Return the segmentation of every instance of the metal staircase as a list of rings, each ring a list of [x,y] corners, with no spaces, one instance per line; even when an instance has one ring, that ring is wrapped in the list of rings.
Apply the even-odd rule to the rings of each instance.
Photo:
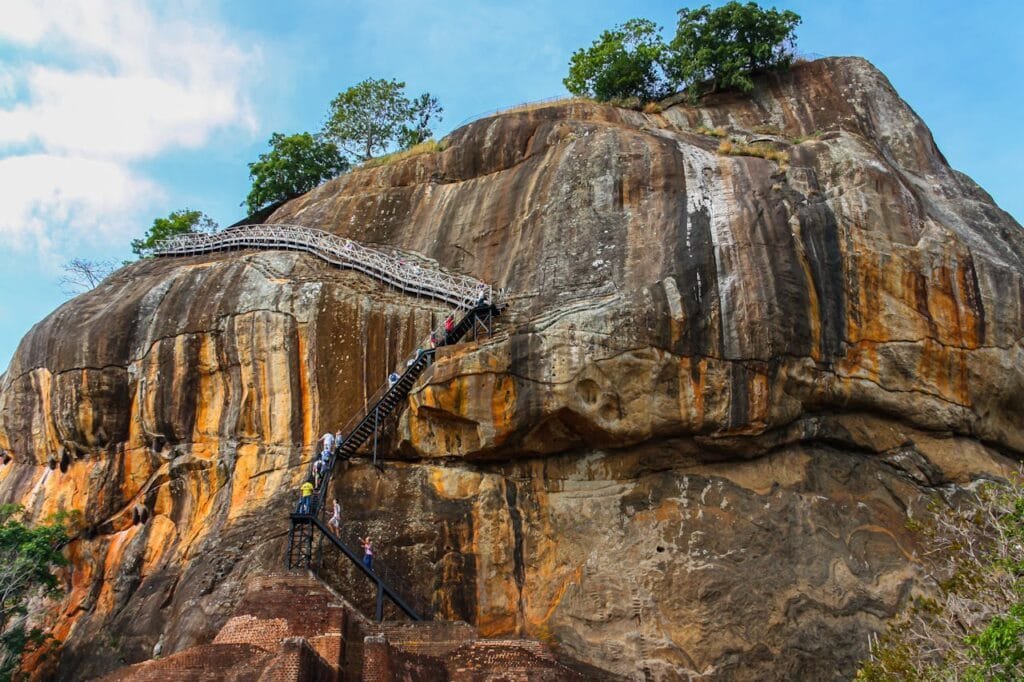
[[[308,509],[301,501],[290,517],[287,562],[289,568],[318,569],[325,538],[377,586],[376,617],[379,622],[383,617],[384,600],[388,599],[413,620],[428,618],[429,604],[414,603],[414,593],[399,574],[393,573],[378,557],[372,568],[365,566],[352,547],[360,547],[355,539],[343,540],[329,530],[323,520],[329,486],[338,460],[351,458],[373,439],[370,451],[373,463],[377,465],[378,441],[382,425],[405,401],[417,380],[434,360],[436,348],[457,343],[471,333],[475,336],[480,329],[489,334],[493,318],[503,311],[505,294],[478,280],[420,264],[324,231],[297,225],[277,224],[238,225],[216,233],[193,233],[175,236],[161,242],[152,252],[157,256],[189,256],[217,251],[239,249],[301,250],[340,267],[356,270],[407,293],[426,296],[453,304],[457,308],[451,315],[451,329],[438,328],[411,359],[396,382],[381,387],[367,403],[369,408],[355,416],[342,430],[345,437],[331,453],[319,487],[314,492]]]
[[[372,463],[377,464],[378,437],[385,420],[405,401],[417,380],[432,363],[436,353],[436,347],[427,350],[419,349],[397,381],[380,389],[370,402],[370,406],[363,414],[357,414],[343,430],[345,438],[332,452],[319,487],[314,492],[311,509],[305,510],[301,501],[290,516],[291,528],[289,533],[288,568],[316,568],[320,561],[314,561],[314,536],[321,542],[325,537],[377,585],[376,618],[382,620],[384,598],[389,599],[413,620],[422,620],[426,611],[424,606],[416,610],[409,602],[411,591],[400,586],[405,582],[389,571],[379,561],[373,570],[366,568],[353,550],[327,528],[322,519],[325,510],[329,488],[338,460],[351,458],[372,438]],[[491,303],[482,301],[466,311],[450,330],[436,334],[438,348],[457,343],[467,335],[482,329],[489,331],[494,317],[501,313],[501,308]]]

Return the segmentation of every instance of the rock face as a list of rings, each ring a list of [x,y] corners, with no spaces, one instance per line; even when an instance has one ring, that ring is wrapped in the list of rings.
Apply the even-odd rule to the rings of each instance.
[[[905,518],[922,514],[930,494],[950,496],[977,477],[1004,474],[1024,450],[1024,232],[976,184],[947,166],[926,128],[878,71],[860,59],[825,59],[762,78],[751,97],[722,94],[696,107],[677,105],[653,115],[575,101],[483,119],[453,132],[447,150],[347,174],[281,207],[268,221],[297,223],[405,251],[512,290],[512,302],[494,337],[442,350],[394,427],[383,472],[355,461],[334,481],[350,530],[378,538],[384,557],[447,617],[468,620],[485,636],[521,635],[546,640],[566,656],[632,679],[821,679],[850,677],[866,641],[922,582]],[[165,655],[212,639],[244,589],[246,576],[281,561],[288,507],[319,432],[345,422],[445,310],[299,254],[251,252],[136,263],[53,313],[27,335],[0,386],[0,444],[13,458],[0,469],[0,501],[20,501],[39,515],[64,507],[86,510],[86,530],[71,547],[70,593],[50,615],[64,644],[58,675],[96,674],[150,657],[158,640]],[[714,128],[783,149],[790,162],[718,154]],[[367,587],[329,560],[325,574],[355,602]]]

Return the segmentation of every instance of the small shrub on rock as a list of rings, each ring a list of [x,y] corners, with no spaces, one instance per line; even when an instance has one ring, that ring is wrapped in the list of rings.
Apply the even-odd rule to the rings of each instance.
[[[933,517],[912,527],[923,535],[928,547],[922,558],[933,584],[933,596],[918,596],[904,613],[893,620],[871,648],[871,657],[858,672],[857,679],[872,682],[899,680],[990,680],[998,682],[1024,679],[1024,486],[1019,476],[1006,483],[983,483],[955,508],[933,504]]]

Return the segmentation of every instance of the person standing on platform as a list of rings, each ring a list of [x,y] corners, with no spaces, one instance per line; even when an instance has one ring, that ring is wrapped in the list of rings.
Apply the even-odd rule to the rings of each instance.
[[[299,514],[311,514],[312,495],[315,487],[313,484],[312,480],[307,478],[300,488],[301,494],[299,509]]]
[[[373,553],[373,548],[371,539],[369,536],[361,540],[362,547],[364,551],[363,564],[367,569],[372,570]]]

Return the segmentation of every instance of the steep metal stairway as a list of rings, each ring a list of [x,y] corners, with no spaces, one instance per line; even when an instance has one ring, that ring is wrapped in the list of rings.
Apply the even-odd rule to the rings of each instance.
[[[381,424],[408,396],[417,379],[432,362],[435,354],[435,348],[422,351],[406,369],[394,385],[386,389],[383,393],[346,435],[340,448],[337,448],[330,462],[329,471],[333,471],[333,465],[338,457],[350,458],[373,436],[375,440]],[[501,311],[499,307],[488,303],[482,303],[468,310],[458,322],[439,340],[437,347],[455,344],[480,323],[487,327],[494,316],[499,315]],[[376,461],[376,447],[374,447],[374,461]]]
[[[325,538],[338,549],[368,577],[376,583],[377,589],[376,617],[382,620],[384,598],[389,599],[413,620],[423,620],[424,608],[417,610],[398,591],[403,581],[378,561],[375,569],[367,568],[352,549],[328,529],[322,519],[326,505],[328,489],[339,458],[351,458],[373,437],[372,462],[377,464],[377,443],[379,432],[384,422],[407,398],[414,384],[434,359],[436,348],[419,351],[396,382],[379,390],[372,404],[347,432],[343,441],[332,452],[319,487],[314,492],[311,509],[304,509],[301,500],[291,516],[288,551],[288,568],[314,568],[314,537],[318,540],[317,551]],[[455,344],[471,332],[475,333],[481,327],[488,332],[493,318],[501,313],[501,306],[481,300],[464,314],[437,342],[436,347]]]
[[[368,402],[371,406],[342,429],[346,436],[330,454],[319,488],[315,490],[307,510],[302,501],[291,516],[287,561],[289,568],[313,568],[319,564],[324,539],[337,548],[377,585],[377,620],[383,618],[383,599],[388,598],[412,619],[421,620],[426,612],[424,606],[415,609],[399,594],[412,595],[401,577],[393,573],[378,560],[372,569],[365,567],[350,546],[359,547],[354,541],[345,542],[330,532],[322,520],[329,486],[339,457],[351,458],[373,437],[372,460],[377,465],[377,441],[382,424],[406,399],[416,381],[434,359],[435,348],[456,343],[481,327],[489,333],[492,319],[503,311],[506,293],[471,277],[447,272],[428,264],[414,262],[404,257],[317,229],[299,225],[260,223],[249,225],[237,225],[214,234],[193,233],[171,237],[160,242],[152,253],[159,257],[182,257],[240,249],[294,250],[306,252],[338,267],[355,270],[408,294],[427,296],[456,306],[455,316],[461,317],[451,330],[435,330],[433,348],[421,349],[394,384],[382,387]]]
[[[385,599],[389,600],[411,619],[415,621],[421,621],[428,618],[428,608],[425,604],[413,605],[408,598],[399,593],[399,589],[411,595],[407,585],[395,575],[381,561],[375,561],[372,568],[365,566],[350,545],[331,532],[321,519],[316,517],[292,514],[293,532],[298,528],[306,528],[304,537],[310,538],[306,547],[311,548],[314,543],[313,538],[314,532],[318,541],[326,540],[342,553],[361,573],[372,581],[376,587],[376,595],[375,618],[378,622],[382,620]],[[295,567],[309,567],[301,564]]]

